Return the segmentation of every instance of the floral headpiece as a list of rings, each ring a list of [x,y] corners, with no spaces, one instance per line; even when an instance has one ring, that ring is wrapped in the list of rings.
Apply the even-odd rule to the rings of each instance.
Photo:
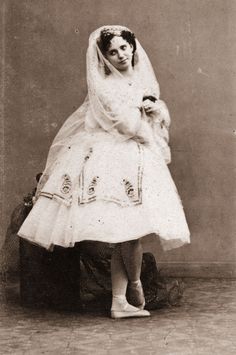
[[[107,27],[102,30],[102,32],[104,36],[112,34],[116,36],[120,36],[122,31],[120,27],[110,26],[112,27]]]

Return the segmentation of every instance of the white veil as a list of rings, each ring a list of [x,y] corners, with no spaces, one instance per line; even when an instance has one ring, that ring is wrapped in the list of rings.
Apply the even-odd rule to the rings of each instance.
[[[114,129],[116,124],[114,121],[114,115],[106,109],[106,104],[101,100],[101,94],[106,90],[105,86],[109,85],[106,80],[107,72],[114,78],[122,78],[122,74],[105,58],[100,49],[98,43],[99,38],[102,31],[107,30],[108,32],[120,35],[123,30],[131,32],[128,28],[121,26],[103,26],[91,34],[89,40],[89,45],[87,53],[87,74],[88,92],[89,100],[93,118],[105,130],[116,134],[118,130]],[[135,39],[136,43],[136,50],[134,54],[134,71],[136,76],[142,84],[146,95],[154,96],[157,100],[160,94],[159,85],[157,81],[151,64],[144,50],[137,39]],[[116,96],[112,99],[116,100]]]
[[[91,34],[89,39],[89,43],[86,60],[87,68],[87,80],[88,94],[84,102],[65,122],[54,139],[50,148],[45,169],[38,185],[36,197],[42,189],[52,172],[55,165],[61,158],[66,149],[71,145],[78,142],[78,136],[81,132],[85,132],[92,128],[97,128],[108,132],[117,138],[123,140],[131,137],[120,134],[116,127],[119,122],[114,118],[114,114],[106,104],[104,97],[104,91],[108,97],[110,95],[109,81],[105,80],[108,74],[117,79],[122,78],[122,74],[105,58],[99,47],[98,42],[102,31],[106,30],[117,35],[121,35],[121,30],[130,31],[127,27],[119,26],[102,26]],[[158,100],[160,95],[159,86],[152,67],[147,55],[137,39],[135,39],[136,43],[136,49],[133,60],[134,64],[133,68],[135,73],[143,87],[144,96],[153,96]],[[116,100],[116,97],[110,97],[111,100]]]

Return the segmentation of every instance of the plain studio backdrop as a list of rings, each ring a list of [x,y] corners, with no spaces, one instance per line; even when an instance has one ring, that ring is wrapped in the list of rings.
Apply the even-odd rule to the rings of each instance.
[[[172,155],[171,172],[182,199],[191,232],[191,244],[163,254],[154,239],[145,241],[145,249],[154,251],[159,265],[173,275],[235,277],[236,245],[235,241],[236,223],[235,185],[236,142],[235,101],[236,67],[235,57],[236,41],[236,1],[232,0],[108,0],[2,0],[1,5],[1,110],[1,148],[0,153],[2,174],[0,190],[1,198],[1,224],[0,245],[3,246],[10,215],[15,207],[35,185],[34,176],[44,168],[49,147],[55,135],[65,120],[84,100],[86,93],[86,71],[85,60],[89,34],[103,24],[121,24],[132,29],[147,52],[155,70],[161,89],[161,97],[168,105],[172,120],[170,135]],[[18,258],[17,242],[9,254],[14,265]]]

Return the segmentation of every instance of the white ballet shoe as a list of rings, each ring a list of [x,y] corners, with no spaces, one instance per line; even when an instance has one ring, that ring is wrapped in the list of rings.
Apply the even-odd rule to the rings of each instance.
[[[126,318],[137,317],[149,317],[150,315],[150,313],[148,311],[140,309],[131,305],[127,302],[125,303],[119,308],[121,309],[111,309],[111,318],[116,319]]]
[[[111,318],[116,319],[128,318],[141,317],[149,317],[151,313],[146,310],[142,310],[138,308],[137,309],[136,311],[111,311]]]

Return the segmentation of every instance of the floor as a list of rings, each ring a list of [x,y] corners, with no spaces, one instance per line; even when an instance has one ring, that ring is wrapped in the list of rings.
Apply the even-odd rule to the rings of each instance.
[[[182,303],[180,307],[165,308],[153,311],[150,318],[140,319],[112,320],[103,312],[98,313],[84,312],[70,312],[41,309],[23,308],[20,304],[19,299],[18,284],[14,282],[0,284],[0,354],[55,354],[59,355],[70,354],[88,355],[93,354],[138,354],[183,355],[187,354],[196,355],[200,354],[213,355],[236,354],[236,281],[228,280],[189,280],[184,280],[186,287]]]

